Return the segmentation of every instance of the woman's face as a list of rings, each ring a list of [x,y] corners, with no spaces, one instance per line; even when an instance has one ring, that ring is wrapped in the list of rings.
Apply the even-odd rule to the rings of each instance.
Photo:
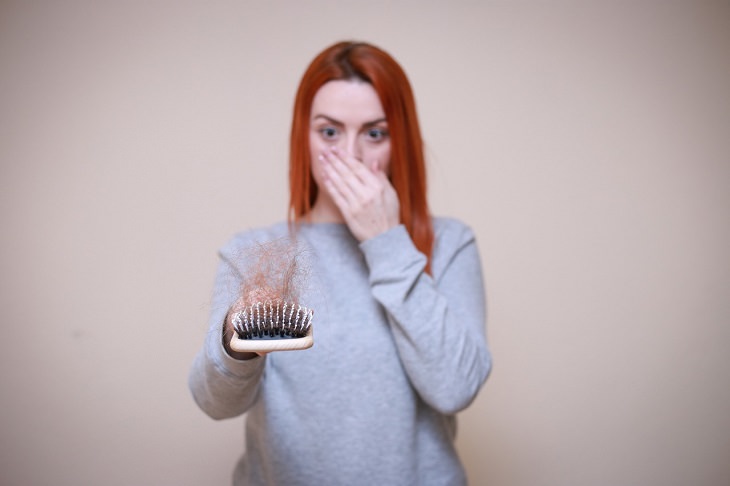
[[[385,114],[375,89],[369,83],[358,80],[336,80],[325,83],[314,96],[311,111],[309,140],[313,177],[320,188],[322,179],[319,155],[335,145],[342,154],[348,154],[369,166],[375,162],[387,173],[389,168],[390,161],[391,143]]]

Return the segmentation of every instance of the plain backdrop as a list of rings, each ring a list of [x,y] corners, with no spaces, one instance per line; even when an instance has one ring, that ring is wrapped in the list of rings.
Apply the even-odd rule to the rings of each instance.
[[[466,220],[477,233],[488,290],[488,332],[495,363],[492,375],[474,404],[459,416],[458,445],[473,485],[515,486],[610,485],[729,485],[730,481],[730,85],[730,4],[726,1],[645,2],[489,1],[195,1],[1,0],[0,5],[0,316],[0,483],[4,485],[225,485],[243,446],[243,418],[214,422],[197,409],[187,389],[188,368],[204,337],[217,251],[235,232],[285,219],[287,200],[287,142],[294,92],[306,64],[323,48],[341,39],[367,40],[385,48],[404,66],[414,87],[427,148],[432,211]]]

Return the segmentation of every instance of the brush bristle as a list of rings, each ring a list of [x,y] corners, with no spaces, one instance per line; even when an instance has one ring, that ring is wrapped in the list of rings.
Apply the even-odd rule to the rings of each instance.
[[[231,321],[239,339],[265,339],[288,338],[300,338],[306,336],[311,326],[313,317],[313,310],[294,303],[282,301],[267,301],[254,303],[234,314]]]

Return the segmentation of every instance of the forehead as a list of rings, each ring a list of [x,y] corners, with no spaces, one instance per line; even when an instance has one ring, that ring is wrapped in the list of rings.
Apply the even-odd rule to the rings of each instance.
[[[371,84],[357,80],[334,80],[326,83],[318,90],[313,99],[311,114],[312,118],[322,115],[344,122],[359,122],[375,120],[386,117],[377,94]]]

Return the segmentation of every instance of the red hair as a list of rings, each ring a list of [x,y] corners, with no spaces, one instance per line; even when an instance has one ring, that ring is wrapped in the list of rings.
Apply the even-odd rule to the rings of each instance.
[[[378,48],[367,43],[349,42],[340,42],[324,50],[313,60],[303,75],[296,95],[290,141],[290,190],[289,221],[298,222],[306,218],[316,200],[318,189],[312,176],[309,140],[311,109],[313,99],[318,90],[328,81],[357,79],[371,84],[377,93],[386,116],[391,143],[390,180],[398,195],[400,206],[400,221],[406,228],[416,247],[427,256],[429,273],[434,236],[427,200],[426,173],[423,146],[412,89],[404,71],[390,55]]]

